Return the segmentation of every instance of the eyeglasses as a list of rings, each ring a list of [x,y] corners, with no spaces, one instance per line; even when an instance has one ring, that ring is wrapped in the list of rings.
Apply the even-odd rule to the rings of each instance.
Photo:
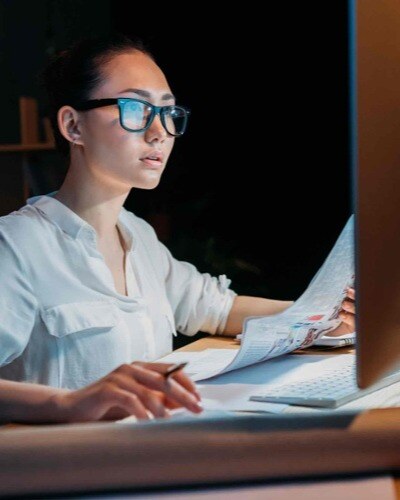
[[[141,132],[147,130],[151,125],[156,115],[160,115],[161,123],[168,134],[175,137],[179,137],[185,132],[190,111],[185,107],[173,105],[163,106],[156,106],[146,101],[132,98],[109,98],[105,99],[98,99],[83,101],[74,106],[79,112],[112,105],[118,105],[120,122],[121,126],[126,130],[132,132]]]

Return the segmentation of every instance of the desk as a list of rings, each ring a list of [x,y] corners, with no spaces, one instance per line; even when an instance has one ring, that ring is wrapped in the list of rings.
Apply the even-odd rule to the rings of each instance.
[[[372,410],[361,416],[345,415],[319,419],[305,415],[234,417],[230,419],[200,419],[188,422],[163,421],[121,425],[109,423],[24,427],[0,431],[0,494],[18,495],[29,494],[124,490],[134,491],[145,488],[167,488],[179,485],[220,484],[236,482],[240,484],[255,484],[259,482],[289,482],[297,480],[388,474],[400,475],[400,409]],[[199,340],[181,350],[197,350],[211,347],[238,348],[231,339],[213,337]],[[396,482],[399,499],[400,488]]]
[[[377,409],[365,411],[355,416],[351,423],[349,428],[353,431],[363,431],[367,432],[372,431],[393,430],[393,432],[400,431],[400,408],[388,408],[384,409]],[[239,349],[238,343],[233,339],[224,337],[210,336],[194,342],[179,349],[179,351],[201,351],[210,348],[216,349],[220,348],[225,349]],[[355,348],[351,346],[346,346],[341,348],[327,350],[325,351],[313,348],[296,351],[290,354],[296,356],[324,353],[334,355],[355,353]],[[394,481],[398,500],[400,498],[400,479],[395,479]]]
[[[355,417],[351,425],[352,429],[376,430],[383,429],[387,429],[400,430],[400,408],[395,408],[375,409],[362,412]],[[180,351],[201,351],[209,348],[218,349],[238,349],[239,345],[234,339],[225,337],[211,336],[194,342],[177,350]],[[334,356],[342,354],[354,354],[356,349],[352,346],[345,346],[340,348],[323,350],[311,348],[295,351],[289,355],[297,356],[314,354],[317,355],[322,353]]]

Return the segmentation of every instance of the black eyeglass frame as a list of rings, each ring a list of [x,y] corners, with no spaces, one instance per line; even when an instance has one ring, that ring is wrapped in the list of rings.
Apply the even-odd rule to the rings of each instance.
[[[174,137],[179,137],[183,135],[187,126],[188,117],[190,113],[189,109],[183,106],[172,105],[162,106],[156,106],[149,102],[144,100],[133,98],[107,98],[103,99],[94,99],[80,102],[72,106],[79,111],[85,111],[97,108],[113,105],[118,105],[119,111],[119,120],[121,127],[130,132],[142,132],[148,129],[151,125],[157,113],[160,116],[161,122],[164,128],[168,134]],[[138,102],[148,106],[151,110],[147,125],[141,129],[133,130],[125,126],[123,122],[123,113],[124,107],[127,103],[133,101]],[[165,115],[166,111],[172,108],[176,108],[184,111],[183,118],[184,121],[183,126],[183,131],[178,134],[171,133],[167,128],[165,120]]]

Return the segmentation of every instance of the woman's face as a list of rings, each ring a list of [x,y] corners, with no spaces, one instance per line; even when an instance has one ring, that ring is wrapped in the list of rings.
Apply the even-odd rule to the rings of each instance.
[[[118,105],[113,105],[79,113],[80,117],[83,149],[87,165],[91,172],[99,180],[129,189],[133,187],[144,189],[154,189],[158,184],[174,144],[174,137],[168,135],[157,115],[148,129],[142,132],[129,132],[120,126]],[[117,55],[101,67],[102,82],[91,95],[90,99],[99,99],[125,97],[142,99],[158,106],[175,104],[174,98],[163,73],[153,60],[141,52],[131,52]],[[150,158],[155,156],[159,158],[158,162]]]

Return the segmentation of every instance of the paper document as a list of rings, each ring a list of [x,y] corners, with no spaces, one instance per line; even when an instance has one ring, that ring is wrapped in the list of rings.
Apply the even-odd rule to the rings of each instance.
[[[269,388],[302,380],[314,379],[339,368],[347,366],[350,360],[354,360],[354,354],[345,354],[338,356],[333,356],[329,354],[315,354],[309,355],[305,354],[300,356],[289,356],[279,357],[225,373],[198,383],[197,388],[200,392],[205,410],[215,410],[257,412],[263,412],[279,414],[287,411],[288,405],[275,403],[251,401],[248,399],[255,394],[268,392]],[[208,349],[201,352],[203,356],[199,357],[197,352],[181,352],[185,357],[179,357],[179,361],[187,361],[188,365],[185,369],[185,373],[193,379],[204,370],[204,365],[208,359],[229,361],[235,351],[228,349]],[[163,362],[176,362],[176,352],[159,360]]]
[[[245,318],[240,349],[231,353],[219,354],[215,352],[209,355],[214,358],[201,358],[202,367],[193,376],[193,380],[198,381],[207,379],[211,377],[270,359],[292,351],[296,349],[308,347],[316,340],[337,327],[341,322],[338,316],[346,291],[346,286],[354,286],[354,247],[353,243],[354,225],[354,217],[352,214],[331,251],[322,266],[312,280],[306,290],[294,304],[283,312],[274,315],[250,317]]]

